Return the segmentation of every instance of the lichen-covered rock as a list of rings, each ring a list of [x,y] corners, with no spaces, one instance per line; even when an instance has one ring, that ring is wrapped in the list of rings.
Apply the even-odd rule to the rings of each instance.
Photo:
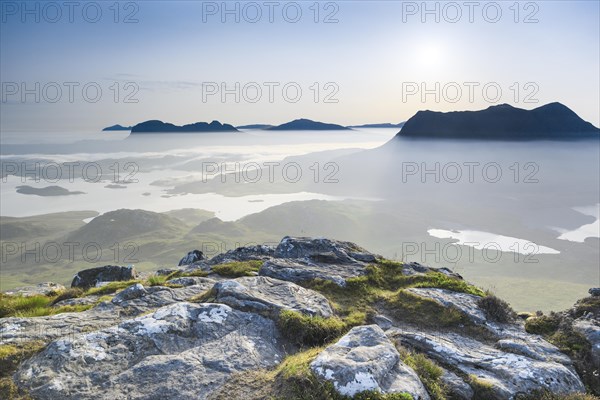
[[[528,334],[524,329],[522,322],[501,324],[488,319],[484,311],[479,307],[478,302],[481,297],[469,294],[456,292],[444,289],[430,288],[411,288],[406,290],[413,294],[433,300],[445,307],[452,307],[462,312],[473,323],[485,329],[489,335],[497,340],[496,346],[504,351],[527,356],[533,359],[556,362],[571,366],[571,360],[555,346],[549,343],[537,335]]]
[[[210,284],[214,283],[214,280],[209,278],[201,277],[178,277],[180,278],[176,278],[168,280],[167,283],[178,285],[187,286],[199,285]]]
[[[27,297],[38,295],[49,295],[60,292],[65,290],[64,286],[60,284],[52,282],[45,282],[36,285],[30,286],[26,286],[13,289],[5,292],[5,294],[10,295],[18,295],[22,296]]]
[[[224,304],[195,304],[182,302],[161,308],[151,314],[122,322],[117,326],[52,342],[46,349],[23,364],[14,376],[17,384],[29,390],[35,399],[95,399],[99,397],[116,399],[137,398],[202,399],[219,387],[234,373],[250,369],[270,368],[282,361],[285,354],[281,339],[273,321],[254,314],[237,311]]]
[[[112,303],[116,304],[120,304],[126,301],[136,299],[144,296],[148,293],[142,284],[138,283],[130,286],[119,293],[112,299]]]
[[[164,306],[183,301],[207,291],[214,285],[215,281],[209,280],[203,284],[180,288],[170,288],[157,286],[140,289],[134,284],[135,289],[131,289],[128,294],[121,296],[117,293],[115,302],[110,301],[101,303],[97,306],[85,311],[67,313],[31,318],[21,318],[13,317],[0,319],[0,344],[31,341],[36,340],[46,342],[59,338],[100,329],[114,325],[123,320]]]
[[[71,287],[89,288],[93,287],[102,282],[123,281],[128,281],[136,278],[137,274],[135,270],[132,266],[119,266],[105,265],[107,266],[98,267],[80,271],[75,275],[71,284]]]
[[[593,319],[580,318],[575,320],[573,324],[573,329],[583,335],[590,343],[592,347],[592,351],[591,354],[593,362],[600,372],[600,321]]]
[[[233,250],[230,250],[224,253],[217,255],[210,259],[210,264],[213,265],[236,261],[266,260],[274,256],[275,249],[273,246],[263,245],[255,245],[253,246],[239,247]]]
[[[468,384],[456,374],[450,371],[445,370],[440,378],[442,383],[447,389],[449,397],[454,400],[472,400],[474,396],[474,392],[470,385]]]
[[[365,266],[356,264],[350,265],[329,264],[321,265],[310,263],[303,263],[285,259],[273,259],[264,263],[259,270],[259,275],[297,283],[307,282],[315,279],[319,279],[331,281],[340,286],[345,286],[347,279],[364,275],[366,272]]]
[[[513,399],[517,393],[530,393],[536,390],[547,390],[557,394],[565,394],[581,392],[585,392],[585,387],[576,373],[571,366],[549,359],[534,358],[524,355],[506,351],[493,347],[474,339],[454,333],[442,332],[425,332],[405,328],[388,330],[388,335],[399,341],[403,345],[424,353],[429,357],[446,367],[485,381],[490,384],[495,397],[501,399]]]
[[[284,309],[298,311],[308,315],[315,316],[329,317],[334,314],[327,299],[322,295],[312,290],[304,288],[293,283],[262,276],[259,277],[246,277],[218,282],[213,287],[212,291],[216,301],[227,304],[234,308],[258,313],[274,317],[278,316],[280,311]]]
[[[314,359],[310,366],[311,370],[322,379],[332,382],[336,390],[343,395],[352,396],[363,391],[378,391],[384,393],[408,393],[416,400],[430,400],[429,395],[415,372],[401,361],[398,351],[377,325],[367,325],[353,328],[335,344],[329,346]]]
[[[292,237],[286,236],[281,241],[275,250],[274,256],[278,258],[299,259],[317,263],[332,264],[370,263],[376,261],[377,257],[371,253],[353,243],[322,238]]]
[[[205,259],[203,252],[198,250],[193,250],[189,252],[179,261],[178,266],[184,266],[189,265],[202,260]]]

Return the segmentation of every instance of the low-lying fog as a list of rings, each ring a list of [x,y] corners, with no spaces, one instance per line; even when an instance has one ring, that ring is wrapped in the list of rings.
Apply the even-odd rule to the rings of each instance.
[[[102,213],[122,208],[162,212],[190,207],[211,211],[223,221],[242,221],[274,235],[317,235],[353,241],[386,257],[450,267],[470,280],[507,298],[518,310],[555,309],[566,308],[593,286],[600,286],[599,253],[600,143],[596,141],[562,142],[495,142],[392,139],[396,132],[391,128],[332,132],[280,132],[250,131],[235,133],[171,135],[142,134],[132,138],[123,133],[63,134],[58,142],[45,139],[54,135],[2,134],[2,164],[1,217],[20,217],[67,211],[90,210]],[[197,243],[189,243],[189,249],[200,247]],[[17,277],[13,282],[27,282]]]

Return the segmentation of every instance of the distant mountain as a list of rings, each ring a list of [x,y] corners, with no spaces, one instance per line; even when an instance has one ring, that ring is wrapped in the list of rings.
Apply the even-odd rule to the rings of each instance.
[[[169,123],[156,120],[150,120],[138,124],[132,127],[131,132],[132,134],[137,133],[184,133],[207,132],[237,132],[238,130],[230,124],[222,124],[217,121],[212,121],[211,123],[201,122],[179,126]]]
[[[251,124],[249,125],[237,126],[236,129],[257,129],[255,130],[264,129],[268,129],[272,127],[273,127],[273,125],[265,124]]]
[[[401,128],[404,126],[405,122],[401,122],[397,124],[387,123],[370,124],[358,125],[348,126],[348,128]]]
[[[296,120],[277,126],[272,127],[267,129],[272,130],[351,130],[349,128],[339,125],[320,122],[307,119],[296,119]]]
[[[561,139],[598,138],[600,130],[582,119],[574,112],[562,104],[554,102],[531,110],[526,110],[513,107],[507,104],[492,106],[484,110],[474,111],[446,112],[420,111],[406,122],[404,126],[397,136],[402,137],[435,138],[484,139],[514,140]]]
[[[110,126],[103,129],[101,130],[104,131],[129,131],[133,128],[131,126],[127,127],[116,124],[117,125]]]

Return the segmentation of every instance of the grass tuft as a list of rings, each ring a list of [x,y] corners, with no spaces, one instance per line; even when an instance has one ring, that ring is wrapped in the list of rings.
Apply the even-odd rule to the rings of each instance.
[[[212,267],[212,272],[225,277],[233,278],[245,276],[254,276],[259,270],[263,263],[263,261],[257,260],[251,260],[249,261],[238,261],[216,265]]]

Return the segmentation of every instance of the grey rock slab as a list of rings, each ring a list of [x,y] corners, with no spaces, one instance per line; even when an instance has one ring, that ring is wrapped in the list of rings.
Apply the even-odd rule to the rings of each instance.
[[[273,259],[264,263],[259,270],[259,276],[267,276],[278,279],[297,283],[301,283],[315,279],[329,280],[342,287],[346,285],[346,279],[356,277],[366,274],[366,270],[364,266],[360,265],[343,265],[333,264],[319,265],[312,263],[304,263],[283,259]]]
[[[581,334],[589,341],[592,346],[592,358],[596,366],[600,366],[600,322],[596,320],[592,319],[579,318],[573,322],[573,329]]]
[[[40,317],[26,318],[13,317],[0,319],[0,344],[37,340],[48,342],[63,337],[68,337],[80,333],[94,331],[114,325],[123,320],[167,305],[188,300],[191,297],[202,293],[208,290],[214,285],[215,281],[209,280],[201,285],[196,285],[182,288],[152,287],[144,288],[139,284],[132,285],[116,295],[112,301],[102,303],[86,311],[66,313]]]
[[[546,389],[557,394],[564,394],[584,392],[585,388],[580,379],[572,367],[551,360],[543,361],[523,355],[506,352],[478,341],[455,333],[435,332],[423,332],[404,328],[387,331],[389,336],[399,341],[403,345],[424,353],[428,356],[442,365],[457,370],[467,375],[473,375],[490,383],[496,396],[502,399],[511,399],[518,393],[530,393],[535,390]]]
[[[478,305],[479,296],[442,289],[432,288],[410,288],[406,291],[416,295],[433,300],[445,307],[454,307],[463,313],[475,324],[484,328],[497,340],[496,347],[506,352],[523,355],[537,360],[558,362],[567,365],[571,365],[572,361],[555,346],[549,343],[539,336],[530,334],[525,331],[522,322],[507,324],[496,323],[488,320],[485,313]]]
[[[333,311],[327,299],[316,291],[304,288],[293,283],[267,277],[260,276],[258,277],[245,277],[232,280],[227,280],[216,283],[212,290],[217,302],[228,304],[233,308],[265,314],[276,318],[281,310],[292,310],[313,316],[329,317],[333,315]]]
[[[429,400],[430,398],[425,388],[415,372],[401,361],[398,351],[377,325],[367,325],[353,328],[335,344],[329,346],[316,357],[310,365],[311,370],[320,378],[331,382],[340,394],[352,396],[363,391],[372,390],[379,391],[383,393],[408,393],[416,400]]]
[[[255,314],[242,312],[223,304],[196,304],[182,302],[163,307],[150,314],[122,322],[117,326],[52,342],[46,349],[20,366],[14,377],[17,384],[29,390],[35,399],[94,399],[98,397],[116,399],[167,398],[174,399],[203,399],[219,387],[234,373],[251,369],[270,368],[281,362],[285,354],[281,339],[273,321]]]
[[[336,264],[371,263],[377,261],[377,256],[353,243],[322,238],[298,237],[285,236],[281,241],[275,250],[274,256],[278,258],[295,259],[304,259],[308,261]]]

